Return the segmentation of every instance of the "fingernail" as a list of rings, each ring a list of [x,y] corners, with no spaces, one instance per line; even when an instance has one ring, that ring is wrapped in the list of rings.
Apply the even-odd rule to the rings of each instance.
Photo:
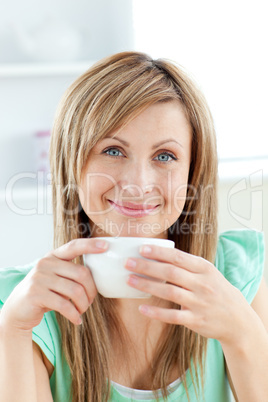
[[[82,320],[81,315],[77,321],[77,324],[80,325],[82,324]]]
[[[95,244],[96,248],[102,249],[106,249],[108,244],[107,243],[106,241],[102,240],[97,240]]]
[[[138,279],[136,276],[129,276],[128,280],[130,284],[137,285],[139,280]]]
[[[144,254],[150,254],[152,250],[151,247],[150,247],[146,245],[144,246],[142,246],[140,251]]]
[[[140,305],[139,307],[139,311],[144,314],[148,314],[149,316],[150,311],[149,307],[146,305]]]
[[[126,266],[130,268],[133,268],[137,265],[135,260],[129,258],[128,260],[127,258]]]

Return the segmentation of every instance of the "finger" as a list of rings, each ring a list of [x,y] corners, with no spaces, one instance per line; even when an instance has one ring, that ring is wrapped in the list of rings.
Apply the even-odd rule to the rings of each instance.
[[[180,286],[186,289],[192,289],[195,287],[196,277],[193,273],[172,264],[155,261],[147,260],[139,258],[131,258],[126,260],[125,266],[128,270],[137,274],[141,274],[149,277],[154,278]]]
[[[108,247],[108,242],[97,238],[88,238],[84,239],[75,239],[71,241],[52,251],[50,254],[60,259],[68,261],[72,260],[75,258],[84,254],[96,253],[100,253],[106,251]]]
[[[143,305],[139,305],[139,310],[142,314],[146,316],[166,323],[185,326],[189,328],[191,325],[193,319],[191,311],[187,310],[172,309],[168,309],[154,306]]]
[[[188,307],[191,307],[194,303],[195,298],[193,292],[171,284],[158,282],[154,281],[134,275],[130,275],[127,280],[127,282],[130,286],[138,289],[143,292],[148,293],[162,299],[170,301],[175,303],[181,305]]]
[[[57,280],[58,277],[60,277],[72,280],[83,286],[86,292],[89,302],[92,302],[97,293],[97,290],[90,270],[85,266],[68,261],[61,260],[53,256],[49,256],[39,261],[36,266],[36,273],[41,274],[39,281],[41,282],[47,277],[51,277],[50,282],[46,282],[48,286],[53,286],[53,282]],[[52,276],[50,274],[52,271]]]
[[[74,324],[78,325],[82,323],[81,317],[79,312],[70,300],[68,300],[60,295],[57,294],[52,291],[47,291],[46,299],[46,303],[42,307],[47,311],[56,311],[58,312],[65,317]]]
[[[97,289],[93,278],[90,270],[88,267],[70,262],[67,263],[60,260],[55,269],[56,275],[60,277],[64,277],[72,280],[83,286],[87,295],[89,303],[92,303],[94,298],[97,294]]]
[[[194,273],[199,273],[203,272],[209,262],[202,258],[201,257],[190,254],[178,249],[173,249],[152,245],[141,246],[140,253],[142,256],[147,258],[152,259],[163,262],[167,262],[177,266]]]
[[[86,293],[84,287],[76,282],[62,277],[58,277],[48,289],[56,293],[65,297],[65,299],[71,300],[80,314],[83,314],[88,308],[91,303],[88,298]]]

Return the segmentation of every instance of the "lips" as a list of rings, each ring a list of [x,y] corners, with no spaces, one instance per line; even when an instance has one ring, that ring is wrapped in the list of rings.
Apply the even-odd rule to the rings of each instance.
[[[154,211],[158,208],[160,204],[155,205],[143,204],[137,204],[129,202],[119,203],[121,202],[116,201],[116,202],[109,200],[108,200],[111,205],[115,208],[115,210],[122,214],[127,216],[131,216],[140,217],[148,215]]]

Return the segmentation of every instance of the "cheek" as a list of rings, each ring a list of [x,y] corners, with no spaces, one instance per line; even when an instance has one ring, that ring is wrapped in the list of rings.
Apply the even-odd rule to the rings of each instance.
[[[86,174],[83,179],[79,188],[79,198],[82,206],[85,211],[89,211],[94,210],[93,206],[98,205],[103,196],[111,190],[112,190],[115,185],[115,180],[109,175],[102,173],[91,172]]]
[[[179,202],[184,202],[187,193],[188,185],[188,172],[169,172],[171,173],[168,179],[168,181],[165,187],[165,194],[168,195],[168,201],[172,203]]]
[[[166,197],[168,209],[168,214],[170,215],[170,219],[176,220],[180,215],[183,210],[186,201],[188,186],[188,171],[183,171],[179,172],[172,172],[166,192]]]

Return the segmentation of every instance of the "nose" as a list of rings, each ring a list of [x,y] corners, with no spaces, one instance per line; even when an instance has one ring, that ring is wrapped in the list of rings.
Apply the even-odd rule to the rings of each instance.
[[[119,187],[120,191],[122,191],[124,197],[132,197],[130,198],[137,197],[143,199],[145,195],[152,193],[156,189],[157,185],[156,180],[156,176],[154,171],[151,167],[146,164],[136,164],[121,172],[119,181],[117,183]]]

